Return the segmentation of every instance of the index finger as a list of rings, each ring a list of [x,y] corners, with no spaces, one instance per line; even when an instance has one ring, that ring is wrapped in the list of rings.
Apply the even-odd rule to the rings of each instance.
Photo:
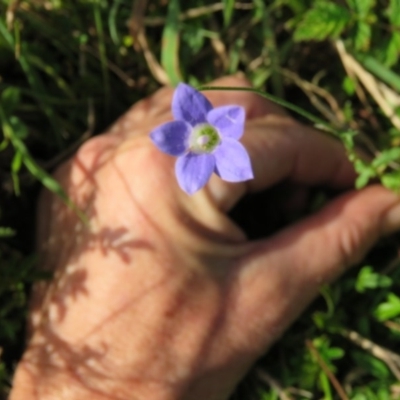
[[[248,122],[242,141],[250,156],[254,174],[254,179],[238,184],[231,184],[214,177],[210,180],[209,189],[211,196],[221,210],[227,211],[246,193],[257,192],[268,188],[283,180],[288,180],[308,186],[325,185],[335,188],[349,188],[354,185],[355,173],[352,165],[349,161],[342,144],[335,139],[310,127],[305,126],[286,116],[273,114],[269,114],[263,117]]]

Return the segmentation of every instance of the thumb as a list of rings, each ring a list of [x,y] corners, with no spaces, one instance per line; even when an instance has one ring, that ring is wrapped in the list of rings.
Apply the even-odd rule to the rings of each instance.
[[[318,292],[320,286],[335,279],[350,266],[361,260],[364,255],[379,238],[400,229],[400,197],[376,184],[361,191],[353,191],[338,198],[321,211],[297,224],[282,231],[270,239],[251,244],[248,254],[241,264],[239,272],[239,293],[244,296],[238,316],[249,321],[252,317],[262,332],[272,332],[268,345],[297,317]],[[260,323],[260,318],[264,318],[264,323]]]

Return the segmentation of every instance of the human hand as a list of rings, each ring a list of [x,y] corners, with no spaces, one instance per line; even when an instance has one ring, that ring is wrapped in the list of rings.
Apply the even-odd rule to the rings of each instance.
[[[172,89],[165,88],[131,108],[108,132],[85,143],[72,160],[61,167],[55,174],[71,197],[88,215],[91,225],[86,226],[54,196],[45,193],[39,205],[39,239],[43,269],[54,270],[54,279],[38,286],[35,293],[30,321],[31,337],[25,354],[17,369],[11,400],[50,399],[145,399],[164,400],[225,399],[257,358],[263,354],[317,294],[320,286],[331,281],[360,259],[378,238],[400,228],[400,205],[398,197],[379,186],[372,186],[358,192],[352,190],[354,173],[339,143],[294,121],[279,108],[251,93],[239,92],[206,92],[213,105],[238,104],[246,108],[248,118],[246,132],[242,140],[251,157],[255,179],[247,182],[231,184],[213,176],[205,188],[191,197],[180,190],[174,175],[174,159],[158,151],[147,137],[152,128],[171,119],[170,108]],[[304,190],[314,185],[324,185],[348,191],[317,213],[263,240],[251,242],[225,214],[247,193],[265,190],[284,180],[289,180]],[[237,86],[246,84],[243,79],[230,77],[221,80],[218,85]]]

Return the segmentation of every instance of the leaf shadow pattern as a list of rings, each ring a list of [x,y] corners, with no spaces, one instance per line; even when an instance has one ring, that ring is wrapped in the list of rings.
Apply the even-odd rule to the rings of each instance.
[[[159,343],[161,347],[153,348],[154,357],[150,363],[148,358],[136,362],[125,367],[125,371],[122,375],[118,359],[116,365],[110,364],[109,354],[112,350],[113,345],[119,338],[115,338],[110,342],[91,342],[91,337],[118,318],[134,303],[140,308],[143,300],[155,291],[162,291],[164,285],[168,284],[168,276],[149,287],[144,289],[114,313],[97,325],[76,343],[72,343],[67,340],[63,340],[56,331],[47,325],[42,329],[40,338],[31,344],[29,352],[25,355],[24,362],[25,367],[32,376],[32,380],[37,379],[35,368],[39,365],[42,379],[51,383],[55,381],[67,371],[72,384],[70,389],[74,399],[89,392],[93,395],[113,400],[135,400],[143,397],[137,397],[131,389],[136,385],[140,386],[144,382],[151,387],[164,387],[168,384],[172,392],[201,390],[202,383],[197,382],[191,387],[180,387],[181,383],[166,379],[164,375],[156,373],[152,365],[157,362],[159,348],[163,348],[168,355],[166,358],[171,361],[170,370],[181,367],[173,364],[178,359],[176,343],[174,339],[174,330],[170,331],[169,318],[164,320],[164,326],[161,327],[163,343]],[[225,325],[231,291],[220,291],[218,298],[218,304],[208,322],[209,326],[207,333],[193,350],[194,356],[190,368],[202,371],[205,361],[215,350],[213,338],[219,336]],[[186,318],[187,314],[182,314],[182,303],[193,291],[201,291],[202,285],[197,274],[193,274],[183,283],[181,296],[177,296],[172,303],[166,305],[165,310],[170,318]],[[224,364],[205,369],[204,379],[216,383],[221,370],[240,359],[245,365],[249,355],[245,350],[234,355],[238,360],[228,358]],[[179,332],[183,327],[174,325]],[[134,326],[133,331],[133,338],[137,334]],[[193,332],[187,331],[187,335],[191,336]],[[170,342],[175,345],[170,346]]]
[[[101,256],[108,257],[112,253],[116,255],[129,269],[134,267],[133,253],[138,250],[152,250],[152,246],[147,240],[140,240],[130,239],[128,229],[123,227],[113,229],[106,227],[95,234],[88,234],[84,244],[80,248],[80,252],[71,257],[69,263],[63,268],[55,272],[54,279],[47,290],[47,297],[46,301],[54,306],[52,312],[52,318],[56,318],[59,323],[65,318],[68,308],[67,304],[72,300],[76,301],[81,296],[87,296],[90,294],[85,284],[88,277],[88,273],[80,261],[80,253],[100,250]],[[99,269],[98,273],[102,273]],[[46,304],[42,305],[46,308]]]
[[[41,320],[46,319],[42,312],[51,304],[56,304],[52,311],[53,315],[59,322],[65,318],[67,311],[67,303],[71,300],[76,300],[80,297],[89,295],[86,283],[88,276],[81,259],[82,255],[97,251],[104,257],[115,257],[128,267],[133,268],[133,255],[137,250],[152,251],[152,246],[148,240],[132,236],[129,226],[112,226],[103,225],[95,229],[79,220],[78,216],[59,199],[47,193],[42,197],[42,206],[39,206],[39,215],[49,215],[49,218],[39,219],[39,230],[38,228],[40,255],[39,265],[42,269],[53,273],[52,280],[39,282],[34,289],[31,305],[31,318],[28,337]],[[86,214],[89,220],[96,219],[98,215],[98,211],[94,205],[100,190],[95,176],[103,167],[110,157],[97,151],[96,155],[91,155],[93,144],[89,144],[87,150],[79,152],[73,159],[58,170],[56,175],[71,198]],[[136,202],[132,196],[131,201]],[[84,156],[89,153],[89,158]]]
[[[122,227],[114,229],[107,227],[101,229],[99,233],[90,238],[87,246],[88,250],[94,247],[98,247],[103,255],[108,256],[110,252],[114,252],[122,261],[128,264],[132,261],[131,250],[136,249],[150,249],[151,247],[147,241],[141,240],[132,240],[125,238],[130,235],[127,227]]]

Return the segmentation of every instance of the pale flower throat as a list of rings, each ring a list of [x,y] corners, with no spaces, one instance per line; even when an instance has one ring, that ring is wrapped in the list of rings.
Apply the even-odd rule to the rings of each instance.
[[[191,133],[189,140],[189,146],[191,151],[195,153],[201,154],[206,153],[211,153],[220,143],[220,138],[218,133],[216,129],[212,126],[208,124],[200,124],[195,126]]]

